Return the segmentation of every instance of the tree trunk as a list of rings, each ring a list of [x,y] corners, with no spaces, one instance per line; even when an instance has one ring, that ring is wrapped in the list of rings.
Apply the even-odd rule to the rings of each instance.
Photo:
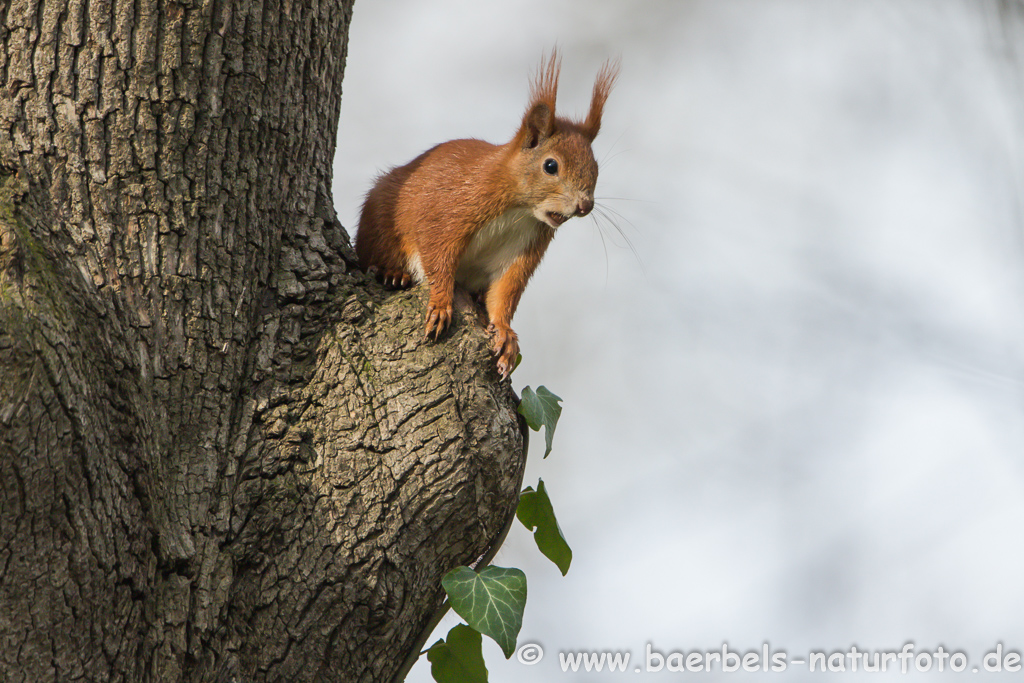
[[[9,681],[389,681],[442,598],[440,579],[449,568],[474,561],[493,543],[515,506],[526,455],[510,383],[499,381],[472,303],[464,303],[451,333],[437,345],[423,340],[424,291],[387,295],[357,271],[347,235],[335,216],[329,191],[352,0],[0,0],[0,493],[0,680]]]

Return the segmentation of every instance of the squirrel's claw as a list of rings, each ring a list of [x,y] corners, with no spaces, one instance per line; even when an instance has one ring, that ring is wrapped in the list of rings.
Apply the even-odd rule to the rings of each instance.
[[[404,289],[409,287],[412,283],[412,277],[406,272],[399,270],[394,271],[389,271],[382,274],[382,284],[389,289]]]
[[[436,342],[451,322],[453,309],[451,304],[441,305],[430,303],[427,308],[425,337],[430,337],[433,333],[433,338]]]
[[[516,333],[506,325],[498,325],[491,323],[487,330],[493,336],[492,343],[492,351],[497,357],[497,368],[502,379],[508,378],[515,366],[515,361],[519,353],[519,347]]]

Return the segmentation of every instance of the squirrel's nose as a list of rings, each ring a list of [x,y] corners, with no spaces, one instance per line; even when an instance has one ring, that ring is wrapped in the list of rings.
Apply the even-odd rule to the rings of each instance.
[[[594,200],[589,198],[584,198],[579,204],[577,208],[576,214],[579,216],[585,216],[590,213],[594,206]]]

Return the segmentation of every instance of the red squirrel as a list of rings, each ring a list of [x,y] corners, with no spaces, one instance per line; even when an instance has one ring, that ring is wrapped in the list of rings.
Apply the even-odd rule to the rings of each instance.
[[[456,282],[485,303],[498,371],[504,379],[511,373],[519,351],[518,338],[509,325],[526,286],[558,228],[571,217],[588,215],[593,207],[598,168],[590,145],[600,130],[603,109],[619,70],[616,63],[606,62],[596,78],[588,114],[582,122],[554,115],[561,57],[554,50],[532,84],[529,104],[516,135],[506,144],[496,145],[477,139],[451,140],[431,148],[404,166],[396,167],[379,177],[364,201],[356,241],[356,250],[363,270],[375,268],[386,286],[406,287],[415,282],[429,282],[429,300],[426,313],[426,335],[437,339],[451,322]]]

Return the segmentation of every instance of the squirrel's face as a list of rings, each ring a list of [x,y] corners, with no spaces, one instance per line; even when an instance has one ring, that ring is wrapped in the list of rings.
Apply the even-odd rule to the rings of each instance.
[[[557,133],[526,152],[524,162],[525,188],[529,206],[535,218],[555,229],[571,217],[588,215],[594,206],[594,192],[599,168],[593,156],[589,140],[573,131]]]
[[[518,177],[520,197],[538,220],[555,229],[571,217],[587,215],[594,208],[594,192],[599,170],[590,145],[599,132],[604,105],[618,72],[617,63],[609,62],[602,67],[594,86],[590,109],[584,121],[572,121],[554,116],[559,68],[557,53],[553,52],[545,68],[540,71],[531,93],[531,100],[516,136],[510,144],[518,156],[512,164],[513,173]]]

